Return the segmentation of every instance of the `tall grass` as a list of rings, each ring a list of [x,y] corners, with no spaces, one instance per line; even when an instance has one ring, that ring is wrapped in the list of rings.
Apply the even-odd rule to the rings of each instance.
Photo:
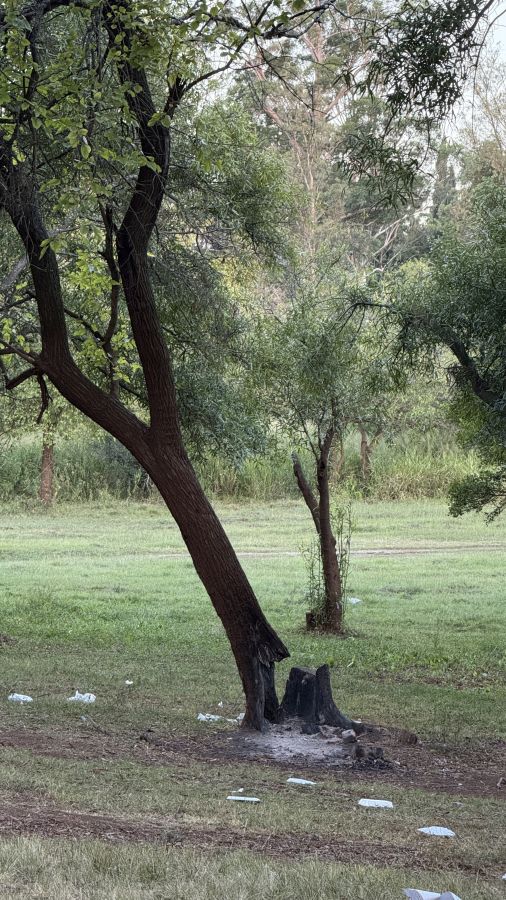
[[[384,500],[434,498],[446,496],[451,481],[477,472],[478,464],[475,456],[465,452],[453,442],[436,441],[432,438],[407,435],[392,444],[383,443],[377,448],[372,460],[372,473],[369,485],[363,484],[356,440],[349,439],[346,449],[346,461],[338,483],[333,484],[344,495]],[[149,479],[128,452],[110,437],[98,439],[80,435],[58,440],[55,449],[55,499],[62,501],[94,501],[102,498],[142,500],[156,497],[156,493]],[[239,466],[222,457],[210,455],[196,462],[196,468],[206,491],[215,498],[264,501],[298,497],[290,456],[293,447],[287,443],[260,456],[252,456]],[[38,496],[40,472],[41,442],[39,435],[25,437],[0,449],[0,501],[33,500]],[[309,476],[313,475],[314,465],[310,452],[299,448],[299,455]]]

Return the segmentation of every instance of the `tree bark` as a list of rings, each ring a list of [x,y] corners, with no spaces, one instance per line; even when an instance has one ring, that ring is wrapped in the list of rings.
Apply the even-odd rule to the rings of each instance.
[[[330,504],[329,478],[330,474],[329,459],[335,434],[332,428],[328,431],[320,448],[317,460],[317,472],[318,498],[316,498],[306,477],[296,452],[292,454],[294,473],[299,489],[311,513],[318,536],[325,591],[325,601],[323,610],[310,610],[306,616],[306,628],[311,630],[317,627],[334,633],[342,633],[344,612],[341,573],[336,547],[336,540],[332,530]]]
[[[323,443],[318,464],[317,476],[319,497],[320,544],[325,591],[325,603],[323,619],[319,626],[326,630],[341,634],[343,629],[343,597],[341,575],[339,561],[336,549],[336,540],[332,530],[330,511],[329,471],[328,460],[333,438],[333,431],[329,430]]]
[[[54,500],[54,443],[51,435],[44,431],[43,438],[41,465],[41,473],[39,493],[39,499],[46,507],[50,507]]]
[[[161,494],[180,529],[196,570],[223,625],[231,646],[240,675],[246,699],[245,725],[262,731],[266,721],[279,721],[279,706],[274,685],[274,663],[289,656],[288,650],[267,621],[229,540],[215,512],[204,493],[187,455],[176,455],[160,450],[156,455],[156,464],[152,469],[148,463],[144,465]]]
[[[320,534],[319,504],[305,475],[298,455],[294,452],[292,455],[293,469],[297,484],[305,502],[312,516],[317,533]]]
[[[363,725],[350,719],[342,713],[335,703],[333,698],[330,680],[329,666],[325,664],[316,669],[297,667],[292,668],[289,675],[281,705],[281,712],[283,717],[288,719],[299,718],[303,719],[307,725],[328,725],[346,729],[353,728],[357,734],[365,730]]]

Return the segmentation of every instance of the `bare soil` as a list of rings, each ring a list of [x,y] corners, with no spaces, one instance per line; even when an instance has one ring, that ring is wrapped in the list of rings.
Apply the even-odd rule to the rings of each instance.
[[[417,740],[413,743],[416,737],[400,729],[377,726],[369,733],[359,736],[365,751],[382,746],[387,765],[381,761],[343,761],[347,764],[335,766],[335,754],[328,750],[332,745],[320,738],[306,738],[316,744],[319,740],[322,751],[320,755],[305,755],[296,742],[293,753],[275,756],[267,738],[246,730],[210,732],[212,726],[202,725],[202,734],[194,736],[167,735],[151,731],[144,734],[107,734],[83,725],[83,730],[75,732],[35,730],[31,728],[3,729],[0,733],[0,747],[26,750],[40,756],[71,759],[129,759],[147,765],[179,767],[184,770],[188,757],[212,766],[218,766],[225,761],[249,761],[293,773],[294,766],[308,777],[322,773],[342,781],[356,779],[385,782],[413,788],[456,795],[506,799],[506,785],[498,787],[500,779],[506,777],[506,742],[497,740],[482,740],[470,745],[450,747]]]
[[[139,819],[72,811],[45,804],[21,800],[3,803],[0,812],[0,835],[34,835],[51,838],[94,839],[115,843],[143,842],[197,848],[203,850],[246,850],[286,859],[308,857],[337,862],[349,862],[406,868],[432,869],[434,862],[429,850],[422,846],[416,848],[366,840],[344,840],[340,837],[334,841],[328,836],[293,832],[269,833],[253,830],[235,829],[230,826],[191,826],[176,819],[162,818]],[[474,876],[490,876],[486,871],[455,859],[451,866]]]

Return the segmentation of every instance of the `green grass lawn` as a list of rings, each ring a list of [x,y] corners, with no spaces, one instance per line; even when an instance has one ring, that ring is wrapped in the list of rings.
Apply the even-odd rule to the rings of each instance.
[[[178,532],[161,505],[112,504],[100,507],[62,506],[53,511],[0,509],[0,631],[16,641],[0,645],[0,804],[21,796],[69,810],[81,810],[140,819],[156,817],[219,828],[227,824],[240,833],[318,835],[333,841],[370,839],[415,854],[422,838],[415,829],[421,824],[453,824],[459,840],[423,844],[423,872],[365,857],[345,865],[316,859],[264,859],[256,852],[171,848],[134,844],[128,848],[34,837],[5,837],[0,845],[0,895],[17,897],[92,898],[254,898],[395,898],[406,885],[453,890],[465,900],[504,896],[501,880],[501,806],[497,800],[475,797],[456,807],[454,798],[406,787],[348,781],[345,794],[336,774],[320,777],[318,800],[280,788],[280,772],[265,765],[191,759],[149,766],[127,754],[69,758],[1,744],[2,735],[32,733],[86,740],[87,729],[123,746],[145,728],[195,741],[233,726],[204,726],[195,719],[200,710],[235,715],[243,708],[240,686],[224,633],[184,551]],[[356,503],[353,547],[360,550],[387,548],[440,549],[432,554],[354,557],[349,578],[349,593],[363,601],[347,610],[348,636],[345,640],[304,633],[305,571],[297,552],[311,538],[311,522],[301,504],[287,502],[267,505],[221,505],[219,512],[268,617],[290,648],[292,658],[278,667],[280,691],[292,663],[305,665],[330,664],[335,698],[347,713],[367,720],[414,729],[426,742],[469,749],[506,737],[506,612],[504,578],[506,519],[488,526],[476,516],[450,520],[442,503]],[[263,803],[249,810],[224,800],[239,778],[252,790],[263,789]],[[365,790],[374,797],[386,792],[397,803],[393,813],[356,811],[356,799]],[[90,711],[65,702],[76,689],[96,692],[92,727],[80,719]],[[22,708],[6,701],[10,690],[31,694],[36,702]],[[41,861],[51,851],[53,864],[48,872]]]

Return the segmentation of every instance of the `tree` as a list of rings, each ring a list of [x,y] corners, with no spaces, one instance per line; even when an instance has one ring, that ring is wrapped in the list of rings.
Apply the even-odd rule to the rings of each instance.
[[[325,594],[322,609],[309,611],[308,626],[342,634],[344,627],[344,592],[340,558],[332,522],[331,493],[331,475],[342,466],[344,437],[350,428],[372,424],[378,429],[387,417],[387,409],[396,386],[382,358],[381,347],[377,340],[373,316],[353,317],[347,312],[351,299],[360,288],[348,273],[333,268],[325,277],[307,271],[304,279],[299,271],[295,271],[286,306],[273,317],[266,316],[260,321],[253,366],[253,388],[271,416],[290,436],[295,447],[302,446],[312,454],[313,470],[308,476],[296,451],[292,455],[294,474],[301,494],[311,515],[318,537]]]
[[[436,241],[429,259],[400,269],[395,278],[385,284],[385,296],[401,322],[400,338],[401,348],[418,364],[425,357],[431,366],[443,347],[452,361],[448,366],[453,385],[453,414],[459,425],[462,438],[467,445],[476,447],[481,456],[484,469],[479,477],[470,477],[453,486],[451,494],[451,510],[455,516],[469,510],[491,507],[490,516],[497,515],[506,505],[506,361],[504,351],[506,342],[506,189],[503,181],[493,177],[485,179],[466,196]]]
[[[194,60],[185,59],[181,43],[186,25],[160,10],[161,29],[133,2],[118,7],[111,3],[70,4],[63,2],[17,4],[1,10],[3,123],[0,147],[0,201],[21,240],[30,268],[31,290],[23,327],[13,332],[12,316],[4,315],[0,347],[9,389],[35,378],[40,385],[43,408],[48,404],[46,378],[69,402],[124,444],[146,470],[178,523],[194,563],[228,635],[246,693],[246,724],[261,729],[265,717],[276,719],[278,707],[274,686],[274,663],[289,653],[265,618],[226,535],[199,484],[183,443],[178,410],[172,361],[155,298],[149,252],[150,243],[167,188],[174,118],[184,95],[209,73],[205,69],[196,75]],[[112,369],[91,378],[76,361],[70,347],[67,309],[70,286],[80,292],[86,280],[83,269],[94,279],[95,301],[107,323],[101,352]],[[149,406],[148,424],[119,397],[117,371],[120,362],[107,346],[115,334],[122,292]],[[229,38],[233,46],[227,68],[245,37],[238,30],[203,13],[210,31]],[[77,262],[68,272],[61,237],[46,223],[53,218],[61,230],[71,228],[80,247],[72,253]],[[89,219],[88,247],[83,241],[78,219]],[[97,341],[87,344],[95,357]],[[27,367],[20,370],[15,361],[23,360]],[[166,71],[165,80],[153,74]],[[105,287],[109,294],[105,312]]]

